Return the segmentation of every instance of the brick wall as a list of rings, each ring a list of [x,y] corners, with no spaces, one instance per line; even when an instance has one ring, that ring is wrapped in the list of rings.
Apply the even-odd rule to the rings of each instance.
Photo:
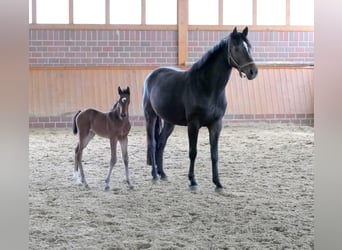
[[[131,30],[127,31],[109,30],[30,30],[29,49],[29,62],[31,66],[101,66],[124,65],[175,65],[177,62],[177,35],[176,31],[137,31]]]
[[[160,31],[108,30],[30,30],[29,49],[29,61],[31,66],[96,66],[147,65],[151,66],[166,65],[177,65],[177,39],[177,31]],[[253,46],[253,56],[256,62],[281,62],[310,63],[314,62],[314,32],[293,32],[260,31],[256,32],[250,31],[248,36]],[[202,55],[216,43],[230,32],[216,31],[189,31],[188,40],[188,63],[192,63],[199,59]]]
[[[277,62],[309,63],[309,64],[314,62],[314,32],[295,32],[293,31],[287,32],[265,31],[259,32],[250,31],[248,37],[252,45],[252,54],[255,61],[260,62]],[[188,61],[190,64],[196,61],[209,49],[221,39],[229,34],[225,32],[209,31],[189,31],[188,41],[189,39],[188,54]]]
[[[248,114],[230,114],[224,116],[223,121],[223,125],[230,125],[246,123],[288,123],[300,125],[313,126],[314,124],[314,114],[254,114],[256,115]],[[31,116],[29,119],[29,128],[33,129],[40,128],[72,128],[72,116],[55,116],[33,117]],[[145,126],[145,118],[142,116],[130,116],[131,125],[134,127],[138,127]]]
[[[39,30],[30,29],[29,34],[29,66],[128,66],[132,65],[137,66],[177,65],[178,59],[177,31],[149,31],[127,30]],[[253,56],[256,62],[279,62],[314,63],[314,32],[291,31],[287,32],[265,31],[250,31],[248,36],[253,46]],[[234,114],[224,116],[224,123],[229,124],[245,122],[273,122],[290,123],[306,125],[313,125],[313,114]],[[199,59],[204,53],[220,40],[229,34],[229,32],[217,31],[188,31],[188,63],[192,63]],[[36,117],[32,115],[29,121],[29,128],[71,128],[71,116],[50,116]],[[144,126],[144,118],[141,116],[131,117],[133,126]]]

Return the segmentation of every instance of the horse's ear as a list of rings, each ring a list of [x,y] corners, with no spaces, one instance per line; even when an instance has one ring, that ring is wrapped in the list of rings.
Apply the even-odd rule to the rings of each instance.
[[[236,35],[237,33],[237,27],[235,27],[233,31],[233,35]]]
[[[242,34],[246,37],[247,37],[248,31],[248,27],[246,26],[242,32]]]
[[[122,93],[122,90],[121,89],[119,85],[118,90],[119,95],[123,94]]]
[[[130,89],[131,88],[127,87],[127,92],[130,96]]]

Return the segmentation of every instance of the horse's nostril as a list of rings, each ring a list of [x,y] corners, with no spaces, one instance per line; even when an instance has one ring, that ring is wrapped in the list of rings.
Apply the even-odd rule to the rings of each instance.
[[[258,74],[258,70],[256,68],[255,70],[251,69],[250,71],[250,75],[255,76]]]

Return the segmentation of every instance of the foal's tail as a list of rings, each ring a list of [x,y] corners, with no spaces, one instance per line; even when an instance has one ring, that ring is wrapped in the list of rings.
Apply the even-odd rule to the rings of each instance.
[[[78,131],[77,129],[76,120],[77,116],[81,113],[81,110],[80,110],[74,115],[73,120],[73,124],[72,128],[73,130],[73,134],[75,134],[76,135]]]

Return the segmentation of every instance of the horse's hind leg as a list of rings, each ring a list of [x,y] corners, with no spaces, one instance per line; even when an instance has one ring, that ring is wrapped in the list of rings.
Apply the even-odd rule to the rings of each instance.
[[[163,154],[167,141],[167,140],[173,131],[174,129],[174,125],[170,123],[166,122],[164,122],[164,125],[160,135],[157,141],[156,154],[156,160],[158,173],[163,181],[167,179],[167,177],[163,169]]]
[[[120,141],[121,148],[123,161],[124,161],[125,168],[126,180],[129,188],[132,189],[133,187],[130,177],[129,173],[128,164],[128,149],[127,151],[128,145],[128,137],[125,138],[121,140]]]
[[[84,170],[83,172],[82,157],[83,149],[86,148],[86,147],[89,142],[94,136],[95,134],[91,131],[88,132],[88,134],[84,135],[80,130],[79,135],[79,142],[75,150],[75,168],[74,175],[78,176],[78,173],[77,168],[79,168],[80,173],[80,182],[86,187],[88,187],[88,185],[85,179]]]
[[[111,138],[110,141],[111,153],[111,157],[110,161],[109,168],[107,176],[105,180],[105,191],[108,191],[110,187],[109,185],[110,179],[112,172],[113,168],[117,161],[116,151],[117,143],[117,139],[115,138]]]
[[[75,149],[75,154],[74,165],[74,169],[73,176],[77,183],[81,184],[81,181],[80,176],[78,171],[79,167],[79,162],[81,161],[82,156],[82,152],[79,152],[80,148],[80,147],[79,143],[78,143]],[[80,160],[78,160],[79,158]]]
[[[156,148],[155,129],[157,117],[154,113],[152,115],[145,110],[146,127],[147,139],[147,163],[149,166],[150,164],[152,169],[151,172],[153,180],[154,181],[158,179],[157,173],[156,160]]]

